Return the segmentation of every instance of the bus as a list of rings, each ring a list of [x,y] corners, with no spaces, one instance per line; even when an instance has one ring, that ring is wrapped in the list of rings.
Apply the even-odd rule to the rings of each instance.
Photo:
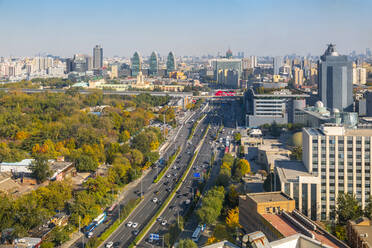
[[[202,228],[199,224],[198,226],[195,230],[192,235],[192,241],[197,242],[198,242],[199,238],[200,238],[202,230]]]
[[[106,218],[107,217],[106,212],[103,212],[103,213],[94,219],[93,222],[96,226],[100,225]]]
[[[116,203],[112,205],[107,211],[107,212],[110,217],[113,213],[118,204]]]
[[[93,231],[96,227],[95,223],[93,223],[89,224],[89,225],[85,227],[85,233],[87,234]]]

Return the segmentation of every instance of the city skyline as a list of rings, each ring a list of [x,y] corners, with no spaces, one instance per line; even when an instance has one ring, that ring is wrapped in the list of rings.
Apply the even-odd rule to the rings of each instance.
[[[291,0],[277,2],[270,0],[258,2],[236,0],[232,1],[191,1],[175,3],[167,0],[153,2],[146,0],[140,5],[131,2],[111,0],[103,2],[94,1],[34,1],[30,2],[22,0],[16,1],[0,0],[0,22],[8,24],[3,26],[4,38],[0,44],[0,56],[33,56],[40,53],[68,57],[76,53],[90,54],[93,46],[99,43],[105,50],[105,56],[120,56],[131,57],[136,50],[148,57],[154,49],[165,56],[172,50],[178,55],[222,55],[228,48],[232,49],[235,55],[239,52],[244,52],[246,56],[252,55],[275,56],[295,53],[301,55],[320,55],[329,42],[336,43],[341,54],[347,54],[354,50],[362,54],[372,43],[372,28],[366,24],[372,22],[372,17],[368,15],[372,2],[364,0],[346,1],[325,1],[299,2]]]

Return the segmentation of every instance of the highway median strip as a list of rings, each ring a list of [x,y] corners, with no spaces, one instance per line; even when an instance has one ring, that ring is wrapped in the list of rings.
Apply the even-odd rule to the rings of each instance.
[[[163,210],[167,207],[169,203],[173,198],[176,193],[184,181],[186,177],[191,169],[193,164],[195,161],[198,154],[200,150],[200,144],[203,144],[206,136],[210,127],[210,125],[208,125],[208,126],[204,132],[202,139],[200,142],[196,151],[188,164],[186,171],[181,178],[177,183],[175,187],[167,198],[159,209],[144,228],[143,228],[139,234],[130,245],[129,248],[135,247],[136,244],[140,242],[151,228],[155,222],[158,217],[162,214]]]
[[[143,200],[140,198],[135,198],[137,199],[132,199],[124,206],[122,211],[121,214],[120,219],[118,219],[114,222],[99,236],[97,240],[96,247],[98,247],[109,238],[109,237],[127,218],[140,203]]]
[[[194,123],[189,136],[188,139],[188,140],[192,140],[191,139],[193,136],[197,127],[202,120],[206,117],[206,114],[202,115],[204,116],[199,117],[195,123]]]
[[[155,183],[159,182],[169,168],[173,163],[180,153],[181,152],[181,148],[180,146],[178,147],[176,152],[170,156],[166,163],[166,165],[157,176],[154,181],[154,183]]]

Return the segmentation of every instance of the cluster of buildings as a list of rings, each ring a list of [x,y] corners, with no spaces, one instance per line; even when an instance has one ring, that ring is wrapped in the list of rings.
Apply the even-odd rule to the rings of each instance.
[[[18,81],[24,79],[42,78],[55,77],[65,78],[66,76],[65,72],[66,64],[63,60],[54,57],[48,56],[45,57],[39,56],[32,58],[20,58],[16,59],[10,58],[0,58],[0,78],[6,79],[10,81]]]

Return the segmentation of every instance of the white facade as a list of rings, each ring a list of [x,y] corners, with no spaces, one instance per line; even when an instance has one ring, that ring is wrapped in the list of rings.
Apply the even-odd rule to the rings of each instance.
[[[353,84],[363,85],[366,84],[367,73],[365,68],[359,67],[355,68],[353,68]]]
[[[307,128],[303,129],[303,162],[309,173],[321,180],[321,191],[319,209],[321,215],[321,219],[334,219],[333,210],[336,206],[339,193],[348,193],[353,194],[364,209],[367,201],[372,195],[371,181],[372,175],[371,165],[372,157],[371,143],[372,139],[372,129],[347,129],[343,127],[335,126],[337,127],[329,127],[321,129],[317,128]]]

